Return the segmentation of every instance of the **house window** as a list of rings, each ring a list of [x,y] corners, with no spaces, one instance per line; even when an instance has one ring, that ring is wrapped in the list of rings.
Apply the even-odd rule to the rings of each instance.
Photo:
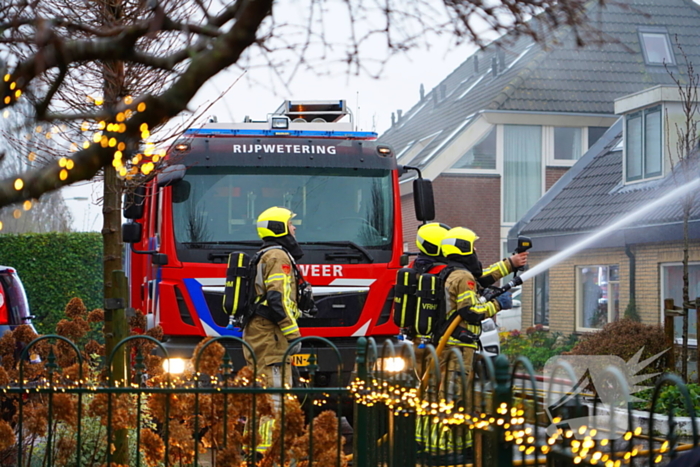
[[[675,263],[671,264],[662,264],[661,269],[662,276],[661,305],[663,309],[664,299],[673,299],[676,306],[681,306],[683,296],[682,293],[683,286],[682,273],[683,268],[681,263]],[[689,295],[691,302],[700,295],[700,263],[691,263],[689,266]],[[689,312],[689,339],[697,339],[697,311],[692,309]],[[674,326],[675,338],[682,339],[683,317],[674,317]]]
[[[588,149],[590,149],[604,134],[608,129],[608,127],[587,127],[588,135]]]
[[[660,65],[667,64],[671,65],[675,64],[674,56],[672,51],[669,37],[666,32],[656,31],[640,31],[641,44],[645,62],[648,65]]]
[[[514,125],[504,125],[504,163],[502,184],[503,188],[503,204],[504,222],[517,222],[542,195],[542,126]]]
[[[620,317],[619,302],[619,269],[617,265],[591,265],[577,268],[577,329],[599,329],[609,322],[617,321]]]
[[[538,325],[549,326],[549,271],[546,271],[534,277],[534,293],[533,324]]]
[[[582,154],[582,128],[560,127],[554,127],[554,160],[578,160]]]
[[[662,175],[662,143],[661,106],[657,106],[628,115],[626,121],[626,152],[625,156],[626,166],[626,178],[627,182],[656,177]]]
[[[497,137],[496,126],[493,126],[489,132],[475,145],[465,154],[462,156],[452,168],[459,169],[496,169],[496,145]]]

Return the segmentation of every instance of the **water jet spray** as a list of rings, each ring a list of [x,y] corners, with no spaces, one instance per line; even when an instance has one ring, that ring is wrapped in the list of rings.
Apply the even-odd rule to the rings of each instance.
[[[622,217],[612,224],[601,230],[593,234],[586,239],[558,253],[524,272],[519,279],[525,281],[549,269],[553,266],[568,258],[608,234],[637,220],[646,214],[662,206],[700,186],[700,179],[696,179],[674,189],[666,194],[634,212]]]

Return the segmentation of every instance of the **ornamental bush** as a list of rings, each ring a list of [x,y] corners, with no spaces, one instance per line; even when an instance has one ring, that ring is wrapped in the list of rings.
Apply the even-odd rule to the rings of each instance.
[[[26,290],[31,313],[37,317],[33,322],[39,333],[44,334],[52,332],[63,317],[65,304],[75,297],[80,297],[89,311],[103,306],[102,250],[102,238],[100,234],[88,232],[54,233],[39,234],[0,234],[0,264],[11,267],[17,270]]]
[[[640,323],[626,318],[619,321],[608,323],[599,331],[583,336],[571,351],[570,355],[615,355],[628,362],[640,349],[644,349],[639,360],[641,362],[648,358],[667,350],[664,331],[662,325],[652,325]],[[655,360],[638,373],[642,374],[649,374],[666,371],[666,353],[659,358]]]

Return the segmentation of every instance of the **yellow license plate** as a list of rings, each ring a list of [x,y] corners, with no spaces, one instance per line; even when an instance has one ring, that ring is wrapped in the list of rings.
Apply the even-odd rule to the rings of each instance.
[[[291,356],[291,361],[292,365],[297,366],[308,366],[309,364],[309,359],[311,355],[312,354],[296,354]]]

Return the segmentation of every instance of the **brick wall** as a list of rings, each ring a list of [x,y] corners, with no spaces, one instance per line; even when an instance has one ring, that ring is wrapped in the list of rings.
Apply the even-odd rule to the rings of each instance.
[[[473,230],[480,238],[476,245],[480,259],[485,265],[490,264],[500,259],[500,177],[458,176],[443,175],[436,179],[434,185],[437,219],[453,227],[460,226]]]
[[[674,243],[661,243],[637,246],[633,248],[637,263],[636,298],[637,307],[645,322],[660,322],[662,301],[661,292],[661,263],[682,262],[682,242]],[[700,261],[700,242],[696,240],[691,246],[689,253],[689,261]]]
[[[569,167],[546,167],[545,172],[545,183],[546,191],[550,189],[554,183],[556,183],[559,179],[563,175],[569,170]]]
[[[453,227],[461,226],[469,228],[478,234],[480,239],[476,244],[480,258],[485,265],[500,260],[500,177],[472,175],[468,176],[457,176],[443,174],[433,181],[433,187],[436,211],[436,221],[442,222]],[[420,224],[415,218],[412,195],[402,197],[402,209],[404,236],[404,242],[409,242],[409,251],[416,251],[415,242],[415,233]]]
[[[403,237],[404,244],[408,242],[408,251],[415,252],[417,251],[415,244],[416,230],[422,224],[415,218],[415,210],[413,200],[413,194],[402,196],[401,203],[402,215]]]
[[[623,248],[611,249],[589,250],[569,258],[550,269],[550,330],[569,334],[575,331],[576,292],[575,285],[575,272],[577,266],[594,265],[618,265],[620,284],[619,298],[621,317],[629,302],[629,260]],[[660,267],[661,263],[678,262],[682,260],[682,243],[654,243],[633,246],[632,251],[636,258],[636,298],[637,310],[643,322],[651,324],[659,323],[661,319],[661,284]],[[523,284],[522,301],[522,324],[523,330],[533,324],[533,299],[534,279]],[[554,254],[553,252],[532,252],[529,258],[530,268]],[[696,241],[691,248],[690,261],[700,261],[700,242]]]

